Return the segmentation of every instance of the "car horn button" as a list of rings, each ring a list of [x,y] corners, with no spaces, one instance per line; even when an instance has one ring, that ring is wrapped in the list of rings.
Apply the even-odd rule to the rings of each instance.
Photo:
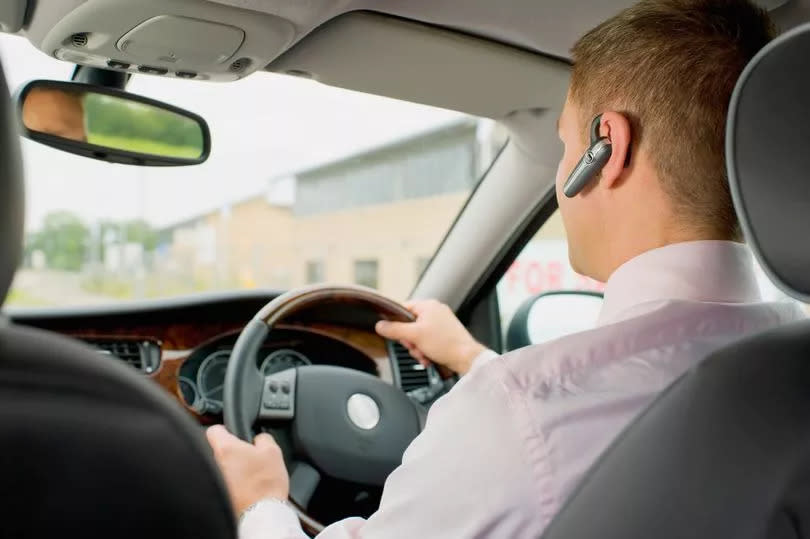
[[[353,424],[359,428],[365,430],[371,430],[379,423],[380,417],[380,410],[378,405],[372,398],[367,395],[359,393],[355,393],[347,400],[347,409],[348,415]]]

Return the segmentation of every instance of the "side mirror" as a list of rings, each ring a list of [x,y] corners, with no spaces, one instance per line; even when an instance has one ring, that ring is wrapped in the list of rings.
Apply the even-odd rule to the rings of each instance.
[[[594,328],[603,302],[603,294],[598,292],[569,290],[559,290],[546,292],[530,297],[518,308],[508,327],[506,337],[506,349],[510,351],[530,345],[548,341],[570,334]]]
[[[16,94],[23,136],[49,146],[71,153],[111,162],[137,165],[168,166],[194,165],[204,162],[210,153],[210,132],[206,122],[198,115],[161,102],[115,89],[81,83],[44,80],[35,80],[24,85]]]

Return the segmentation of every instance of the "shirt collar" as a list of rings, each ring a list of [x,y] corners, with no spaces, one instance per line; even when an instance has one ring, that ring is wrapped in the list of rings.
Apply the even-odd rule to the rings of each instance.
[[[672,244],[645,252],[628,261],[615,270],[606,283],[605,298],[598,320],[598,325],[608,324],[632,317],[655,308],[652,304],[670,300],[725,303],[741,303],[762,301],[753,266],[752,255],[745,245],[730,241],[708,240]]]

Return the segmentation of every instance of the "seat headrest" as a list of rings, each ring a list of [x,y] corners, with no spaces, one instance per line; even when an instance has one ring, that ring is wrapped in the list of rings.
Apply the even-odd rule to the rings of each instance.
[[[751,61],[741,75],[731,98],[727,125],[726,158],[732,196],[746,239],[771,280],[785,292],[798,299],[810,301],[810,24],[804,24],[779,37],[762,49]]]
[[[24,189],[19,137],[17,129],[17,116],[12,106],[3,70],[0,64],[0,304],[4,301],[19,263],[22,251],[24,228]]]

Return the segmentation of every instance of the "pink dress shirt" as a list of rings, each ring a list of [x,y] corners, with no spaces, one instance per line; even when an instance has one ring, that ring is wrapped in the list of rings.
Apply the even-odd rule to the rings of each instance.
[[[538,538],[590,466],[623,428],[671,382],[714,350],[744,336],[805,317],[795,302],[762,302],[748,249],[739,243],[717,241],[679,243],[646,252],[619,267],[606,283],[605,300],[596,328],[497,357],[491,352],[478,357],[470,373],[432,407],[424,431],[413,441],[403,456],[402,464],[388,477],[379,510],[368,519],[350,518],[327,527],[318,539],[379,538]],[[240,526],[241,539],[297,539],[305,537],[292,510],[280,504],[265,504],[246,514]]]

